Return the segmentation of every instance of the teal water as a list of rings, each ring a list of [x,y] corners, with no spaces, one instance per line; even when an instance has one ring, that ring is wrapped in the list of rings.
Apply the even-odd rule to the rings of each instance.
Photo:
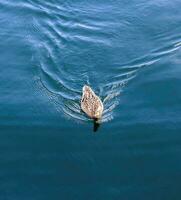
[[[181,0],[149,0],[132,1],[118,0],[113,1],[53,0],[46,1],[38,0],[0,0],[0,145],[0,200],[76,200],[94,200],[98,199],[111,200],[181,200],[181,71]],[[105,109],[103,116],[102,124],[97,132],[93,133],[93,123],[81,112],[79,103],[83,84],[89,84],[103,100]]]

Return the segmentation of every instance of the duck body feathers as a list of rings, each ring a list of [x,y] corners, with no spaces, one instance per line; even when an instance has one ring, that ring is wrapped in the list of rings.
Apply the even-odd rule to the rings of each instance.
[[[101,100],[94,92],[89,86],[85,85],[82,92],[83,92],[81,100],[81,109],[91,118],[97,121],[97,120],[101,119],[104,107],[103,108],[103,104]]]

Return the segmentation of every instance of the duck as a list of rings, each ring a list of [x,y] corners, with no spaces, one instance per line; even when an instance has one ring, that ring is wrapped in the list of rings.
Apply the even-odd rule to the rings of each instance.
[[[93,119],[94,123],[94,130],[95,132],[98,128],[101,121],[102,116],[104,108],[103,103],[100,98],[101,97],[97,96],[90,86],[86,85],[84,85],[82,89],[81,107],[81,108],[86,115],[92,119]]]

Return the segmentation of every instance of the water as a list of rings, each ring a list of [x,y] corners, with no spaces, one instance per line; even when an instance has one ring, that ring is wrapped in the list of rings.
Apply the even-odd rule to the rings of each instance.
[[[181,25],[180,0],[125,1],[118,0],[114,1],[52,0],[47,1],[35,0],[0,1],[0,99],[0,200],[41,200],[60,199],[64,200],[85,199],[92,200],[99,199],[130,200],[134,199],[145,200],[162,200],[181,200],[180,186],[181,182],[181,88]],[[105,109],[101,126],[95,135],[92,130],[93,124],[80,110],[80,104],[81,91],[84,84],[90,85],[104,102]]]

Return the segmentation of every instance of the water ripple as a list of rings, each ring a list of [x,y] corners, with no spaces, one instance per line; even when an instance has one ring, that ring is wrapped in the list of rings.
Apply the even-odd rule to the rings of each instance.
[[[151,38],[155,41],[162,41],[161,46],[150,46],[149,51],[145,52],[138,57],[129,59],[125,62],[120,61],[116,62],[109,62],[119,50],[124,51],[138,47],[122,45],[120,39],[124,36],[121,31],[129,30],[128,39],[131,39],[131,33],[135,35],[134,30],[138,30],[138,35],[140,33],[137,27],[137,23],[134,25],[130,17],[130,13],[125,13],[124,20],[121,20],[122,14],[115,8],[115,14],[120,20],[113,20],[112,16],[106,15],[104,8],[95,8],[91,3],[91,7],[86,7],[80,3],[79,8],[70,2],[65,2],[61,4],[54,4],[53,1],[48,2],[32,1],[30,0],[24,4],[24,8],[34,11],[33,26],[34,33],[40,32],[38,38],[36,33],[32,41],[35,52],[34,56],[37,64],[36,66],[35,79],[38,89],[44,93],[56,107],[58,111],[62,112],[70,118],[79,121],[90,121],[80,109],[80,101],[82,88],[84,84],[90,84],[103,101],[105,109],[103,115],[103,122],[106,122],[114,118],[114,110],[119,104],[120,100],[120,96],[128,82],[132,80],[137,76],[139,71],[143,68],[152,66],[165,57],[171,55],[177,51],[181,45],[179,33],[167,32],[159,32]],[[106,68],[101,60],[108,61]],[[106,9],[112,9],[112,6],[105,5]],[[137,19],[143,24],[144,20],[139,17]]]

